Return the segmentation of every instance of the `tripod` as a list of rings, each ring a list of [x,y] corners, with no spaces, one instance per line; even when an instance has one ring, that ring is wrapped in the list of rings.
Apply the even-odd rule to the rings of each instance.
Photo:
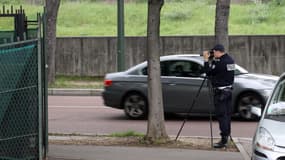
[[[196,91],[196,95],[188,111],[187,112],[183,122],[179,130],[175,139],[176,142],[185,124],[189,117],[190,113],[192,110],[196,102],[197,98],[198,98],[202,88],[203,87],[206,80],[207,79],[208,79],[207,83],[209,91],[208,93],[209,93],[210,100],[209,102],[210,106],[214,104],[210,103],[213,102],[213,90],[212,86],[210,82],[210,78],[206,78],[208,77],[206,75],[203,79],[203,80],[197,92]],[[213,148],[213,140],[212,123],[212,113],[211,109],[209,109],[210,123],[211,140],[211,148]]]

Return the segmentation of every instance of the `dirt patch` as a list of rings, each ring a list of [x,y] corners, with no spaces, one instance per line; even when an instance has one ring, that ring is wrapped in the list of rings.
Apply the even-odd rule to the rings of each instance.
[[[174,148],[188,149],[207,150],[213,150],[211,147],[211,139],[209,138],[188,137],[184,138],[180,138],[176,141],[172,138],[171,137],[169,141],[161,143],[149,144],[144,141],[142,137],[118,137],[98,136],[86,137],[72,136],[68,136],[70,137],[60,138],[51,138],[49,141],[50,144],[54,144],[75,145],[87,145],[108,146],[127,146],[148,147],[153,147]],[[220,150],[231,152],[239,152],[237,148],[233,142],[230,142],[227,148],[221,149],[217,149],[215,150],[222,151]],[[214,139],[213,141],[214,143],[218,141],[218,139]]]

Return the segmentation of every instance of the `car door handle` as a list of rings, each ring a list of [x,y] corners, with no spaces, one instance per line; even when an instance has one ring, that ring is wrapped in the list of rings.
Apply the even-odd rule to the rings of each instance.
[[[177,84],[173,83],[169,83],[169,86],[175,86]]]

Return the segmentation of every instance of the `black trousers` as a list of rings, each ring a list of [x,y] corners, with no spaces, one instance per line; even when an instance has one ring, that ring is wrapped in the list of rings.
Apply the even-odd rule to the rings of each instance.
[[[232,110],[231,106],[232,96],[232,90],[230,89],[224,89],[222,90],[218,89],[214,89],[214,100],[215,112],[217,119],[219,123],[219,127],[221,132],[220,135],[223,136],[230,136],[231,132],[231,118]]]

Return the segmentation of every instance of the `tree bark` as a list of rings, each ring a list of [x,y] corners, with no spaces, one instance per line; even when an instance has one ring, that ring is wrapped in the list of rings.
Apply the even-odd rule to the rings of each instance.
[[[215,28],[215,42],[216,44],[220,44],[224,45],[226,51],[228,51],[229,47],[228,29],[228,22],[230,10],[230,0],[217,0],[216,7],[216,11]]]
[[[45,44],[45,48],[48,59],[48,83],[50,84],[54,82],[55,78],[55,62],[56,44],[56,28],[58,11],[60,4],[60,0],[46,0],[46,31]]]
[[[164,114],[163,107],[162,92],[160,74],[160,37],[159,33],[160,23],[160,11],[164,3],[164,0],[148,0],[148,12],[147,35],[147,50],[148,72],[148,97],[149,101],[148,108],[149,113],[148,118],[148,123],[146,139],[152,142],[159,140],[165,140],[169,137],[166,132],[164,120]]]

